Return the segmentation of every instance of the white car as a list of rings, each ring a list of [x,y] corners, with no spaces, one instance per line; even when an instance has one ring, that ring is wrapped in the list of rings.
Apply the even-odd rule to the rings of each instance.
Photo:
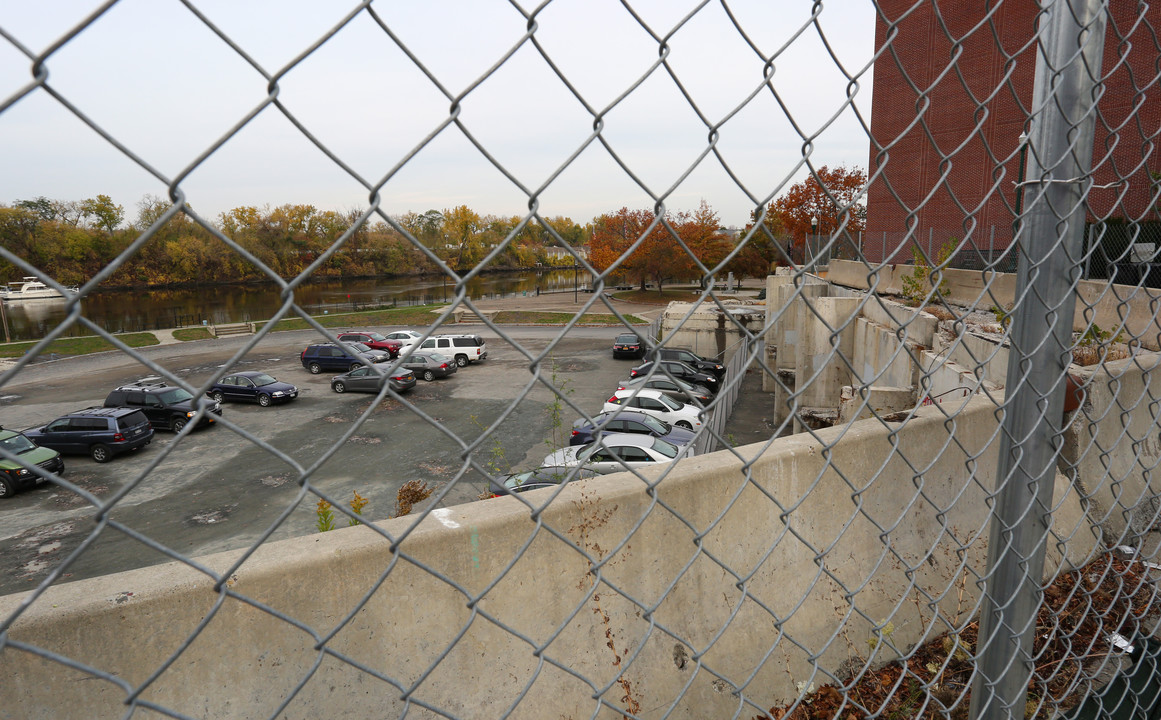
[[[423,334],[412,330],[398,330],[386,334],[385,337],[390,340],[397,340],[401,342],[403,346],[414,345],[419,339],[423,337]]]
[[[547,456],[541,464],[546,466],[569,467],[577,466],[603,474],[619,472],[629,469],[640,469],[660,466],[694,454],[692,446],[680,447],[656,437],[629,433],[611,433],[594,442],[584,445],[567,447]]]
[[[618,389],[603,406],[602,412],[611,412],[621,409],[628,409],[648,414],[676,427],[695,431],[703,425],[702,410],[693,405],[682,403],[670,397],[660,390],[650,389]]]

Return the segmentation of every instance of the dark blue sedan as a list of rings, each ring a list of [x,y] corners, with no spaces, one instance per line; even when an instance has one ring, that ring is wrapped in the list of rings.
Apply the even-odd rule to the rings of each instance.
[[[673,426],[659,419],[644,413],[628,411],[606,412],[594,416],[591,423],[581,418],[574,422],[570,442],[572,446],[588,444],[593,441],[598,426],[604,425],[603,433],[627,433],[651,435],[678,446],[683,446],[692,443],[696,435],[693,431]]]
[[[231,374],[222,378],[209,389],[208,395],[217,401],[231,401],[256,402],[263,407],[293,400],[298,397],[298,388],[291,384],[279,381],[264,372],[256,371],[244,371]]]

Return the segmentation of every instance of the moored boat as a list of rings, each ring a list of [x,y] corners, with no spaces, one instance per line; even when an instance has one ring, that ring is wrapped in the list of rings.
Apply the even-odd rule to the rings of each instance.
[[[8,302],[22,300],[45,299],[67,299],[64,294],[40,281],[39,277],[31,276],[25,276],[21,281],[10,282],[7,287],[0,287],[0,300]],[[67,289],[76,292],[76,287],[68,287]]]

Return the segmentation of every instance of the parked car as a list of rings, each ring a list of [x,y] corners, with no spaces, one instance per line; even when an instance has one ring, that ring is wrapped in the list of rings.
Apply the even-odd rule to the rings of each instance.
[[[631,390],[637,388],[659,390],[679,402],[699,405],[704,407],[712,400],[713,394],[706,388],[688,383],[682,380],[668,378],[663,375],[654,375],[653,377],[643,376],[628,380],[623,380],[618,383],[618,390]]]
[[[630,372],[631,378],[636,378],[641,376],[668,377],[680,379],[692,384],[702,386],[714,393],[718,392],[719,384],[718,378],[711,374],[700,372],[681,362],[664,360],[645,363],[634,368]]]
[[[690,444],[697,436],[692,430],[676,427],[645,413],[629,411],[600,412],[591,421],[580,418],[573,423],[570,445],[579,445],[591,443],[598,434],[619,433],[628,433],[648,435],[661,438],[675,445],[682,446]]]
[[[139,410],[124,408],[89,407],[58,418],[45,425],[25,430],[23,434],[39,446],[53,449],[62,454],[86,454],[99,463],[107,462],[117,455],[139,449],[149,444],[153,438],[154,431],[144,413]]]
[[[34,466],[59,476],[64,474],[65,466],[60,453],[53,449],[39,446],[19,432],[0,428],[0,448],[14,456],[20,457],[17,460],[0,457],[0,499],[11,499],[18,491],[31,488],[47,480],[29,468]]]
[[[109,393],[104,402],[104,407],[125,407],[142,411],[154,429],[168,429],[176,433],[181,431],[197,414],[193,396],[183,388],[171,386],[164,382],[149,380],[144,380],[128,385],[119,387]],[[220,402],[215,401],[201,416],[196,427],[201,427],[211,424],[222,414]]]
[[[650,415],[678,428],[695,430],[703,424],[702,410],[695,406],[677,401],[658,390],[644,389],[636,390],[622,389],[614,393],[603,406],[602,412],[612,412],[622,409],[629,409]]]
[[[209,388],[208,395],[220,403],[225,400],[247,402],[255,402],[264,407],[296,399],[298,395],[298,388],[291,384],[279,381],[264,372],[256,371],[243,371],[226,375]]]
[[[331,389],[336,393],[353,392],[364,392],[377,393],[381,391],[384,382],[389,381],[391,390],[400,393],[407,391],[415,386],[416,380],[414,373],[404,368],[400,368],[387,372],[381,372],[368,366],[361,366],[331,379]]]
[[[412,330],[397,330],[386,334],[386,336],[389,340],[401,342],[401,346],[413,345],[423,337],[422,333]]]
[[[343,342],[363,344],[372,349],[388,352],[392,358],[397,357],[404,343],[398,340],[393,339],[376,332],[364,331],[347,331],[338,334],[337,339]]]
[[[419,346],[420,350],[438,351],[442,354],[452,356],[459,367],[464,367],[470,363],[486,359],[487,355],[486,344],[482,337],[478,335],[440,335],[426,338]]]
[[[513,494],[546,487],[554,487],[565,482],[597,476],[598,472],[589,469],[570,467],[557,467],[551,466],[537,468],[533,470],[509,475],[501,479],[489,481],[489,497],[498,497],[504,495]]]
[[[400,364],[420,377],[429,382],[439,378],[447,377],[457,372],[458,367],[454,359],[439,353],[431,352],[415,352],[403,360]]]
[[[642,339],[635,333],[622,333],[615,337],[613,343],[613,355],[614,359],[623,357],[636,358],[640,358],[644,356],[646,351],[646,345]]]
[[[683,363],[694,369],[695,371],[712,375],[720,381],[726,371],[725,366],[713,360],[702,357],[687,349],[679,348],[657,347],[645,354],[648,361],[663,360],[674,361]]]
[[[606,434],[596,441],[586,445],[565,447],[547,456],[541,465],[570,467],[578,466],[604,474],[618,472],[629,469],[641,469],[668,464],[682,457],[692,456],[695,452],[691,446],[678,447],[664,440],[647,435],[629,434]]]
[[[382,351],[361,352],[359,344],[335,343],[326,342],[308,345],[301,354],[300,361],[303,367],[313,374],[318,374],[324,371],[334,371],[351,370],[363,365],[368,365],[389,360],[391,355]]]

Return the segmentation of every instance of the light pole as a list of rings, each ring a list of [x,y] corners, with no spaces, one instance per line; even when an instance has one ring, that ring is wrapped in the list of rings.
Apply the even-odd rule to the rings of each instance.
[[[817,245],[817,230],[819,222],[819,219],[817,215],[812,215],[811,220],[811,233],[814,239],[814,241]],[[812,259],[815,255],[813,249],[811,253]]]

